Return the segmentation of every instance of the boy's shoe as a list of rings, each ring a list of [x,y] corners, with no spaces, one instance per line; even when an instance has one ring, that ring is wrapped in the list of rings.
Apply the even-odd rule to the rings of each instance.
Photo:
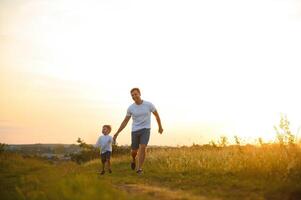
[[[142,175],[143,174],[143,170],[141,169],[139,169],[135,172],[139,175]]]
[[[111,169],[107,170],[110,172],[108,173],[112,173],[112,170]]]
[[[136,166],[136,165],[135,161],[132,161],[131,164],[131,169],[134,170],[135,170]]]
[[[103,172],[102,170],[100,174],[102,175],[106,174],[105,173],[104,169]]]

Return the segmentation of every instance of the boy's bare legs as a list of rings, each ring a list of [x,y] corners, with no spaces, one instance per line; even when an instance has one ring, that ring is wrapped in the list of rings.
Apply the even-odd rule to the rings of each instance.
[[[139,157],[138,164],[138,170],[141,170],[145,159],[146,149],[146,145],[144,144],[140,144],[139,147],[139,152],[138,159]]]
[[[111,159],[107,160],[107,165],[109,173],[112,173],[111,167],[111,163],[110,160]]]
[[[111,170],[111,164],[110,160],[107,160],[107,165],[109,170]]]
[[[102,160],[102,169],[101,174],[104,174],[105,172],[105,161]]]

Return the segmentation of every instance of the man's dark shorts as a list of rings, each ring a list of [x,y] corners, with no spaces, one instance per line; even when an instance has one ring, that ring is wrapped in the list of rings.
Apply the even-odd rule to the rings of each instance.
[[[110,160],[111,154],[111,152],[109,151],[105,151],[107,152],[101,153],[101,158],[102,162],[107,162],[105,161]]]
[[[150,129],[144,128],[145,129],[138,130],[131,133],[132,140],[131,147],[134,151],[135,150],[139,149],[139,144],[143,144],[147,145],[149,141],[150,135]]]

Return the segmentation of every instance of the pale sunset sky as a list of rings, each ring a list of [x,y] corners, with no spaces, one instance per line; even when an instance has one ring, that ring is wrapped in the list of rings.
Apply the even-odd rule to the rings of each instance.
[[[92,1],[58,0],[0,0],[0,142],[11,144],[44,143],[75,143],[78,136],[90,143],[95,143],[103,124],[112,124],[112,136],[125,116],[128,106],[133,102],[129,92],[132,87],[140,87],[142,94],[142,98],[153,103],[160,114],[164,130],[163,135],[157,134],[158,125],[152,116],[152,133],[149,145],[190,145],[194,143],[203,144],[222,135],[231,138],[235,135],[252,142],[259,137],[263,137],[265,141],[273,140],[275,133],[273,126],[279,122],[281,112],[286,114],[291,123],[292,131],[297,134],[301,123],[301,2],[297,0],[156,0],[149,1],[137,0],[96,0]],[[118,143],[122,145],[130,144],[131,120],[127,127],[119,136]]]

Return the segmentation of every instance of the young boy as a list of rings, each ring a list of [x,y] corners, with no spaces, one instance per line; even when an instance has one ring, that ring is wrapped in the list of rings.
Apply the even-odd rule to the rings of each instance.
[[[102,128],[102,135],[99,137],[97,142],[95,146],[98,147],[100,147],[101,158],[102,164],[102,169],[101,174],[102,176],[105,172],[105,165],[107,162],[107,165],[109,173],[112,173],[110,160],[112,149],[112,136],[109,135],[111,131],[111,126],[109,125],[104,125]]]

